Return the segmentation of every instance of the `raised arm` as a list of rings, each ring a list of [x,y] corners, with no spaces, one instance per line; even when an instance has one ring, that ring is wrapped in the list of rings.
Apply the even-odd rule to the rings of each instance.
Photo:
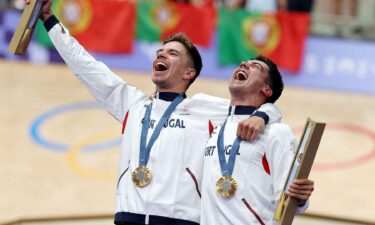
[[[126,82],[116,75],[104,64],[94,59],[73,37],[69,35],[69,31],[65,28],[53,14],[51,10],[51,5],[54,0],[43,0],[44,4],[42,9],[41,18],[52,42],[57,50],[68,66],[72,70],[75,75],[105,109],[113,115],[118,120],[122,122],[123,119],[130,106],[138,101],[142,101],[147,99],[147,95],[136,88],[127,84]],[[30,0],[26,0],[27,4]]]

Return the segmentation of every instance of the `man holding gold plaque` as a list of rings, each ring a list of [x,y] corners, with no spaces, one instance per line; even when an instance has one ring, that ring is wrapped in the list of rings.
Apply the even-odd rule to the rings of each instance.
[[[202,66],[200,54],[194,45],[182,34],[173,35],[165,40],[161,49],[157,51],[152,67],[152,80],[155,85],[155,93],[152,99],[144,92],[128,84],[115,74],[104,64],[95,60],[75,39],[70,36],[68,31],[53,14],[50,8],[52,0],[44,0],[41,17],[52,41],[58,51],[68,66],[102,106],[123,124],[123,138],[117,189],[117,206],[115,218],[115,224],[139,224],[162,225],[170,224],[189,225],[198,225],[200,220],[200,195],[202,175],[204,146],[209,138],[211,129],[225,119],[229,101],[211,96],[199,94],[187,99],[185,92],[199,74]],[[260,109],[266,112],[258,111],[255,116],[247,120],[247,125],[239,127],[239,135],[248,140],[255,136],[254,126],[264,125],[266,121],[274,122],[280,119],[280,112],[271,104],[264,104]]]
[[[264,131],[252,142],[241,141],[234,131],[240,121],[256,113],[258,107],[266,102],[274,103],[279,97],[283,90],[283,82],[277,67],[272,61],[262,56],[258,56],[254,59],[241,63],[234,72],[230,81],[229,88],[231,95],[231,101],[228,116],[223,125],[217,127],[207,144],[205,153],[202,189],[201,225],[216,225],[277,224],[273,217],[275,211],[296,149],[296,140],[291,129],[287,125],[278,123],[267,125]],[[293,181],[288,194],[292,198],[298,199],[300,204],[298,211],[302,213],[307,207],[306,203],[314,188],[313,181],[306,179]]]

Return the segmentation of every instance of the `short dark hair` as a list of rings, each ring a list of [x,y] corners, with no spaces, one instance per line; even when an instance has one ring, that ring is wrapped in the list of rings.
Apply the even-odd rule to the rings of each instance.
[[[253,60],[258,60],[264,62],[269,68],[268,84],[271,86],[272,92],[272,96],[268,97],[266,100],[266,102],[274,103],[281,95],[284,88],[284,86],[281,74],[279,71],[277,66],[273,61],[266,57],[261,55],[259,55],[252,59]]]
[[[189,58],[193,65],[190,65],[196,70],[196,74],[193,79],[190,80],[190,84],[193,83],[200,73],[202,68],[202,60],[200,54],[198,50],[191,41],[184,33],[180,32],[167,37],[163,42],[163,44],[167,44],[166,43],[175,41],[181,43],[187,50]]]

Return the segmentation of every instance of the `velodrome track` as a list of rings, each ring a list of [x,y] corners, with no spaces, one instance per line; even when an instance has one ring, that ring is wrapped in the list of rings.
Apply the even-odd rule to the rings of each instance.
[[[121,125],[107,113],[95,105],[93,99],[64,65],[33,65],[26,62],[16,62],[0,61],[0,125],[0,224],[5,222],[23,218],[31,218],[102,215],[109,215],[114,212],[116,177],[120,146],[117,142],[121,132]],[[315,181],[316,189],[311,199],[308,213],[364,221],[375,224],[375,175],[375,100],[374,96],[291,87],[287,87],[277,105],[284,111],[283,122],[294,128],[298,137],[307,117],[328,123],[322,140],[311,176]],[[222,81],[199,79],[191,87],[189,95],[201,92],[228,98],[227,82]],[[117,73],[131,84],[152,94],[153,86],[147,74],[121,71]]]

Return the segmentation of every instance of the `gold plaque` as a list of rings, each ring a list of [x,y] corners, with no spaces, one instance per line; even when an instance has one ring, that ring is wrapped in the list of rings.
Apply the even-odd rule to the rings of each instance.
[[[140,166],[135,169],[132,174],[132,179],[133,183],[139,187],[144,187],[148,185],[151,181],[152,177],[152,174],[150,169],[144,166]]]
[[[9,51],[14,54],[19,55],[24,55],[31,39],[38,19],[42,8],[43,4],[41,0],[30,0],[30,3],[26,5],[15,32],[9,45]]]
[[[233,196],[237,188],[237,184],[235,180],[230,176],[222,176],[216,183],[216,190],[219,195],[225,198],[229,198],[229,197]]]
[[[297,149],[293,160],[290,167],[288,176],[285,182],[283,190],[281,194],[277,209],[274,214],[274,220],[278,222],[278,224],[283,225],[291,225],[294,219],[297,208],[299,203],[297,199],[287,197],[287,193],[291,183],[296,179],[307,179],[308,177],[317,151],[325,128],[326,123],[320,123],[308,118],[306,122],[305,128]]]

